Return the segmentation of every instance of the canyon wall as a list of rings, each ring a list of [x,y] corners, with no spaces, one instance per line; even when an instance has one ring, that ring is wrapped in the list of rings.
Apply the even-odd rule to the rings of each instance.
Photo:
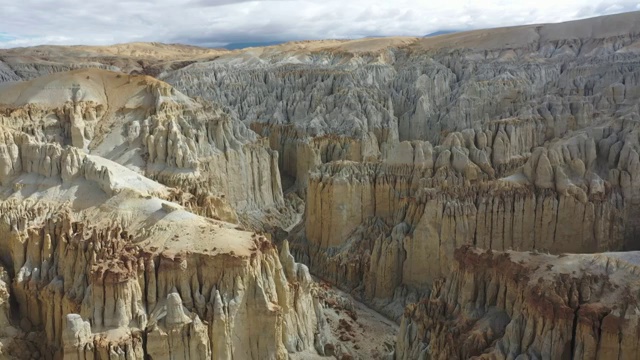
[[[395,317],[400,315],[400,307],[385,308],[408,288],[425,292],[433,281],[449,272],[455,248],[465,245],[497,250],[536,250],[557,253],[596,253],[615,250],[638,250],[637,220],[638,138],[637,122],[612,120],[597,126],[591,127],[531,150],[524,163],[509,172],[502,166],[510,162],[523,163],[517,155],[507,162],[495,161],[504,157],[495,154],[502,131],[499,127],[491,141],[490,132],[450,133],[441,145],[435,146],[423,141],[402,142],[390,151],[384,162],[336,162],[320,166],[311,174],[308,185],[305,222],[290,234],[295,238],[291,249],[297,257],[310,265],[312,271],[346,289],[353,290],[369,303]],[[507,155],[513,142],[503,141],[499,148]],[[515,126],[507,131],[516,134]]]
[[[306,266],[295,263],[287,250],[279,252],[263,234],[239,230],[237,222],[258,224],[281,223],[279,209],[285,207],[279,175],[277,153],[265,146],[252,131],[214,107],[204,107],[155,79],[95,70],[81,70],[18,83],[0,91],[3,106],[0,122],[0,259],[7,268],[5,309],[10,295],[13,326],[2,331],[13,339],[3,342],[2,352],[11,358],[134,359],[154,358],[193,359],[223,358],[286,359],[289,353],[324,351],[324,337],[317,336],[323,309],[315,295],[315,286]],[[56,86],[69,91],[51,92]],[[213,219],[233,220],[234,224]]]
[[[572,195],[528,185],[516,184],[501,180],[466,186],[422,188],[411,194],[411,184],[419,170],[405,169],[405,176],[394,174],[383,166],[368,177],[361,172],[349,172],[355,164],[334,164],[335,175],[310,181],[305,228],[301,230],[293,252],[310,264],[312,271],[350,290],[359,290],[362,297],[371,302],[395,299],[399,286],[425,290],[437,278],[448,274],[455,249],[468,243],[486,249],[544,250],[555,253],[572,252],[597,252],[628,248],[636,238],[625,238],[622,195],[614,190],[608,190],[580,199]],[[390,315],[397,317],[399,308],[395,308]]]
[[[637,283],[633,280],[638,274],[638,252],[588,255],[551,255],[535,252],[531,253],[482,251],[464,247],[457,250],[452,272],[443,280],[435,282],[430,295],[415,304],[408,306],[404,314],[395,352],[395,359],[437,359],[465,358],[483,359],[506,358],[601,359],[634,359],[638,357],[638,334],[640,330],[637,311],[638,293]]]
[[[17,84],[3,91],[5,107],[0,119],[0,123],[9,128],[29,133],[40,141],[70,145],[117,162],[147,177],[177,188],[194,196],[195,201],[203,208],[208,204],[214,204],[205,215],[258,228],[272,223],[287,227],[290,220],[283,213],[292,211],[285,206],[278,166],[278,154],[241,123],[232,119],[218,107],[211,105],[204,106],[177,92],[166,84],[150,78],[96,70],[79,70],[62,77],[55,75]],[[70,85],[71,95],[47,92],[47,88],[61,83]],[[44,88],[18,96],[22,88]]]
[[[2,128],[4,151],[1,181],[3,197],[0,203],[0,252],[11,281],[10,293],[15,300],[21,331],[42,333],[39,352],[45,358],[112,358],[143,359],[147,355],[156,358],[229,358],[233,357],[285,359],[288,353],[314,348],[318,304],[311,294],[313,283],[306,266],[295,264],[286,250],[280,255],[269,240],[258,234],[235,230],[231,224],[210,220],[191,213],[178,204],[163,199],[173,197],[174,190],[140,176],[123,166],[75,148],[40,142],[27,134]]]
[[[351,142],[346,153],[320,151],[321,163],[336,160],[362,161],[384,156],[389,148],[404,140],[429,141],[435,145],[442,143],[451,132],[473,131],[494,131],[496,161],[503,163],[500,170],[511,171],[534,147],[610,118],[633,117],[638,96],[637,43],[640,31],[637,27],[637,12],[588,21],[485,30],[427,38],[364,39],[352,41],[297,42],[258,50],[249,50],[221,55],[215,60],[193,64],[175,71],[163,73],[160,77],[190,96],[201,96],[228,107],[233,115],[270,139],[271,147],[281,153],[281,168],[290,176],[305,175],[294,169],[308,169],[310,163],[319,163],[308,150],[297,149],[297,155],[283,155],[301,146],[333,135],[330,148],[344,151],[346,138]],[[516,133],[505,128],[498,140],[493,128],[510,122],[516,127],[523,121],[529,128]],[[505,152],[502,148],[507,139],[512,148]]]
[[[50,347],[84,359],[97,351],[124,354],[179,352],[191,356],[225,356],[237,346],[249,349],[245,356],[279,357],[314,346],[319,353],[331,352],[308,335],[313,327],[327,327],[310,315],[318,311],[305,290],[296,296],[295,290],[311,288],[304,266],[294,266],[291,255],[318,275],[403,324],[395,354],[396,358],[521,357],[526,358],[637,357],[625,332],[638,330],[632,310],[638,289],[624,282],[635,274],[635,260],[607,252],[640,250],[640,63],[640,12],[573,22],[482,30],[431,37],[294,42],[272,47],[225,52],[170,55],[161,66],[157,52],[145,57],[154,61],[139,64],[130,53],[117,64],[95,55],[96,67],[122,69],[130,74],[84,69],[1,86],[0,117],[4,140],[0,148],[0,177],[6,198],[15,197],[18,214],[6,222],[7,239],[3,262],[8,271],[27,328],[45,329]],[[182,221],[184,213],[211,224],[194,214],[231,222],[249,230],[266,230],[289,249],[279,260],[274,248],[257,234],[244,257],[235,249],[213,256],[191,241],[182,227],[176,241],[156,239],[173,216]],[[61,277],[58,248],[65,242],[75,245],[76,255],[104,265],[114,253],[143,261],[120,266],[116,303],[107,311],[128,334],[114,333],[104,311],[84,304],[83,298],[60,285],[58,281],[80,273],[85,289],[112,288],[111,278],[78,268]],[[36,76],[89,65],[83,54],[61,58],[57,48],[41,50],[56,59],[50,63],[28,49],[1,51],[0,78],[2,82],[32,79]],[[134,205],[152,211],[144,223],[131,215],[86,230],[80,225],[106,215],[98,208],[126,204],[124,190],[132,186],[151,198]],[[85,180],[103,191],[92,203],[79,199]],[[132,240],[162,243],[130,248],[124,228],[140,231]],[[20,203],[36,194],[56,199],[54,205]],[[43,287],[56,294],[52,305],[42,306],[37,295]],[[234,321],[250,315],[261,319],[255,329],[246,329]],[[46,325],[44,314],[23,309],[49,309],[58,323]],[[242,239],[248,235],[228,224],[220,227]],[[214,281],[202,272],[209,267],[223,278]],[[167,82],[131,74],[146,71]],[[507,253],[481,253],[466,246]],[[53,214],[53,210],[68,209],[69,215]]]

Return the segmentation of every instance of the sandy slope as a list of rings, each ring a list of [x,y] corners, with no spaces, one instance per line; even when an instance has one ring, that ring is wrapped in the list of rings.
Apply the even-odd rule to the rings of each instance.
[[[151,99],[146,93],[148,87],[154,85],[167,87],[170,86],[150,76],[138,75],[127,75],[99,69],[90,68],[61,73],[56,73],[25,82],[14,82],[0,87],[0,104],[15,106],[20,106],[31,103],[53,106],[58,106],[68,101],[93,101],[107,106],[114,109],[136,105],[138,106],[144,103],[148,106],[152,106]],[[185,96],[177,96],[186,102],[191,101]]]
[[[323,53],[334,53],[358,55],[372,55],[384,53],[387,49],[406,48],[419,52],[443,49],[468,48],[484,50],[516,48],[526,46],[535,46],[539,43],[564,39],[595,39],[635,33],[640,33],[640,11],[587,19],[555,24],[543,24],[476,30],[429,37],[395,37],[369,38],[350,40],[330,40],[296,41],[272,46],[249,48],[230,51],[223,49],[210,49],[178,44],[146,43],[137,42],[104,46],[41,46],[0,50],[0,64],[16,71],[8,77],[35,78],[32,69],[38,69],[36,73],[65,70],[75,67],[105,67],[129,73],[146,73],[156,75],[183,67],[195,62],[223,59],[228,62],[265,61],[293,61],[297,58],[303,61],[303,57]],[[638,44],[625,51],[636,51]]]
[[[142,42],[135,42],[103,46],[87,46],[83,45],[69,46],[64,46],[46,45],[24,48],[16,48],[1,50],[0,53],[4,55],[42,57],[65,57],[70,58],[75,57],[84,58],[110,56],[119,57],[126,57],[144,59],[167,60],[179,60],[218,55],[228,51],[224,49],[212,49],[180,44],[167,44],[152,42],[148,43]]]

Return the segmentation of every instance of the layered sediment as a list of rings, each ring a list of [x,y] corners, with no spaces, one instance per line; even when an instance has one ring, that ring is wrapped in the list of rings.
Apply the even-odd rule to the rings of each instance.
[[[16,339],[2,347],[8,357],[99,359],[187,358],[202,359],[231,357],[285,359],[289,353],[314,350],[321,307],[312,294],[314,284],[305,265],[296,264],[286,250],[281,254],[263,234],[237,230],[238,225],[211,219],[240,214],[248,210],[263,211],[283,205],[277,167],[277,153],[260,145],[251,131],[232,122],[215,109],[206,109],[156,80],[93,70],[76,72],[18,84],[21,93],[5,90],[0,97],[5,104],[0,127],[0,251],[2,263],[7,266],[7,295],[11,297],[18,330],[5,329]],[[81,84],[69,86],[69,93],[46,91],[54,86],[64,87],[75,81]],[[151,178],[178,183],[178,188],[166,187]],[[236,188],[218,186],[237,176]],[[189,184],[186,179],[200,177],[203,183]],[[258,222],[266,219],[261,214],[254,215]],[[249,195],[250,185],[256,185],[256,191]]]
[[[401,323],[395,358],[635,358],[636,313],[636,254],[611,252],[640,250],[640,133],[639,12],[564,23],[481,30],[432,37],[293,42],[272,47],[225,51],[134,43],[111,48],[53,48],[0,51],[0,175],[2,204],[0,253],[21,322],[9,321],[9,343],[0,335],[3,350],[33,354],[56,353],[79,358],[128,356],[226,358],[236,351],[248,358],[284,358],[288,353],[357,356],[354,330],[356,319],[333,319],[313,292],[308,270]],[[38,331],[48,339],[44,350],[29,347]],[[92,69],[58,72],[91,65],[126,73]],[[269,235],[283,245],[279,254],[267,239]],[[324,299],[324,306],[337,305],[334,299]],[[165,82],[134,73],[154,74]],[[220,238],[235,238],[223,247]]]
[[[637,346],[639,332],[637,306],[639,290],[634,279],[638,272],[638,252],[585,255],[552,255],[536,253],[482,251],[469,248],[462,248],[456,251],[453,269],[447,279],[434,283],[430,296],[413,305],[408,306],[403,317],[395,352],[395,359],[505,358],[634,359],[638,357]]]
[[[322,167],[310,182],[305,226],[299,230],[295,250],[300,258],[309,262],[313,271],[345,288],[359,290],[364,299],[371,301],[382,300],[383,306],[398,295],[399,288],[407,287],[424,291],[438,278],[448,274],[455,249],[468,244],[487,249],[503,250],[509,249],[550,251],[554,253],[571,252],[597,252],[626,249],[635,245],[634,237],[625,237],[623,196],[619,190],[602,188],[583,198],[530,184],[513,183],[502,179],[465,185],[446,185],[465,179],[453,170],[442,168],[438,176],[423,178],[425,169],[394,165],[338,163]],[[392,315],[397,317],[399,309],[395,307]]]
[[[311,295],[312,281],[305,266],[296,264],[288,258],[284,265],[277,251],[267,239],[257,234],[235,230],[233,225],[204,218],[187,211],[180,205],[163,200],[173,190],[151,180],[145,179],[125,167],[74,148],[38,142],[27,134],[19,134],[25,142],[20,144],[13,170],[20,164],[21,172],[3,176],[3,198],[0,222],[3,262],[10,267],[11,289],[23,330],[41,331],[47,340],[41,344],[40,354],[82,359],[120,357],[142,359],[145,355],[184,358],[231,358],[232,354],[242,354],[247,358],[286,358],[287,353],[313,348],[316,322],[314,301]],[[15,133],[4,130],[5,142]]]
[[[39,141],[73,146],[119,163],[147,177],[177,188],[192,195],[206,215],[233,222],[240,221],[258,226],[272,222],[284,226],[288,225],[286,217],[280,215],[280,211],[286,211],[278,169],[278,154],[272,150],[250,130],[215,106],[204,106],[181,94],[166,84],[149,77],[127,75],[93,69],[77,71],[62,75],[57,74],[27,82],[19,83],[4,89],[1,96],[5,107],[0,122],[7,128],[27,132]],[[69,92],[49,90],[68,87]]]

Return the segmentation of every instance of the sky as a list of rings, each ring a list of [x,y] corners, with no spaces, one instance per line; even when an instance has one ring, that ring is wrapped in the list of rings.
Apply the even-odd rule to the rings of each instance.
[[[358,38],[376,36],[421,36],[440,31],[458,31],[494,27],[540,23],[558,22],[630,11],[640,11],[640,0],[384,0],[158,0],[154,1],[132,0],[0,0],[0,48],[31,46],[45,44],[68,45],[74,44],[97,45],[143,41],[155,41],[169,43],[182,43],[210,47],[222,47],[228,44],[274,42],[301,40]]]

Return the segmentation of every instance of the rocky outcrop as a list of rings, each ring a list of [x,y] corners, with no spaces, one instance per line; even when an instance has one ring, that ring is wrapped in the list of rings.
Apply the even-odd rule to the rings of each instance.
[[[280,212],[290,211],[285,207],[278,167],[278,153],[272,150],[250,130],[215,106],[203,106],[179,93],[166,84],[150,78],[95,70],[83,70],[65,74],[59,74],[14,85],[4,90],[0,97],[6,106],[0,120],[5,127],[30,133],[38,141],[70,145],[119,163],[148,177],[193,195],[195,202],[205,215],[258,228],[269,223],[288,226],[287,217]],[[46,89],[61,83],[69,85],[72,96],[67,98],[63,91],[51,95]]]
[[[372,132],[366,134],[359,138],[344,136],[334,136],[330,135],[313,137],[308,135],[292,126],[286,125],[274,125],[255,123],[251,127],[259,134],[268,138],[271,149],[277,150],[280,155],[279,160],[279,167],[284,178],[290,179],[291,184],[301,195],[305,194],[309,176],[319,165],[339,160],[360,161],[377,160],[380,156],[380,146],[384,147],[386,143],[379,143],[380,136]]]
[[[235,230],[233,225],[201,217],[185,210],[181,205],[167,201],[177,194],[175,190],[143,177],[123,166],[95,155],[88,155],[76,148],[41,142],[24,132],[2,128],[3,151],[2,196],[0,207],[1,261],[9,267],[11,291],[22,330],[43,333],[39,346],[43,358],[157,358],[259,358],[284,359],[288,353],[314,349],[317,303],[312,296],[313,283],[306,266],[297,264],[286,250],[280,254],[263,235]]]
[[[313,349],[323,355],[353,356],[355,347],[334,345],[326,329],[341,330],[343,339],[353,338],[345,322],[331,325],[312,296],[306,267],[395,319],[405,318],[395,357],[580,358],[595,353],[602,358],[628,356],[630,338],[604,339],[632,325],[616,325],[624,315],[634,322],[617,280],[611,298],[591,276],[619,266],[621,274],[634,272],[618,255],[482,255],[464,247],[469,245],[484,249],[588,254],[640,249],[640,160],[638,47],[640,32],[638,12],[567,23],[482,30],[431,37],[294,42],[273,47],[220,52],[155,45],[118,46],[124,55],[105,62],[105,48],[68,50],[70,58],[84,57],[65,66],[57,47],[1,51],[0,81],[14,81],[86,65],[89,57],[101,67],[156,74],[167,83],[147,77],[93,70],[80,70],[2,86],[0,99],[0,168],[6,241],[0,241],[0,257],[8,270],[25,326],[46,334],[48,349],[79,357],[169,354],[174,357],[226,358],[240,351],[243,357],[284,357],[289,352]],[[254,237],[213,219],[229,221],[251,230],[266,230],[283,245],[279,254],[259,234]],[[241,247],[218,247],[219,236],[236,237]],[[630,298],[638,298],[633,287],[626,286]],[[60,254],[61,243],[74,247]],[[585,264],[573,273],[572,262]],[[256,326],[243,326],[250,317]]]
[[[363,298],[384,307],[404,287],[426,290],[434,280],[448,273],[454,250],[468,243],[486,249],[589,253],[636,248],[635,221],[634,164],[638,138],[635,122],[610,121],[597,127],[592,127],[534,149],[514,162],[522,163],[507,177],[495,178],[511,166],[495,161],[498,141],[503,135],[501,126],[496,133],[468,131],[449,134],[440,146],[423,141],[401,142],[389,151],[384,162],[370,163],[338,162],[321,166],[310,175],[304,227],[298,227],[294,250],[299,259],[309,263],[313,271],[347,289],[359,289]],[[620,181],[621,173],[627,179],[624,186]],[[399,316],[399,308],[395,307],[392,312]],[[380,305],[377,299],[388,299]],[[625,154],[619,155],[624,146]]]
[[[71,354],[84,352],[85,356],[114,353],[137,359],[146,355],[156,358],[181,358],[188,359],[229,358],[240,355],[246,358],[286,358],[288,352],[297,352],[313,348],[315,324],[315,312],[310,294],[310,276],[302,270],[289,283],[276,255],[272,249],[268,256],[251,255],[252,259],[243,260],[241,256],[189,254],[181,253],[170,255],[165,252],[157,257],[143,257],[138,261],[143,268],[128,281],[120,279],[120,284],[109,283],[114,270],[100,269],[106,275],[89,285],[88,292],[76,309],[89,320],[83,322],[79,315],[67,315],[67,324],[61,339],[65,357]]]
[[[431,168],[415,166],[345,163],[337,163],[321,167],[311,179],[308,191],[305,224],[300,230],[294,251],[300,259],[310,263],[311,270],[347,289],[360,289],[363,298],[375,303],[377,298],[385,306],[396,297],[400,287],[426,290],[435,279],[448,274],[455,249],[468,243],[487,249],[504,250],[509,249],[550,251],[554,253],[571,252],[600,252],[633,246],[634,238],[626,237],[623,219],[623,195],[618,191],[601,188],[582,198],[552,189],[500,180],[470,184],[463,175],[450,168],[440,168],[430,177]],[[397,316],[399,308],[388,309]]]
[[[476,250],[465,247],[456,251],[453,271],[446,279],[435,283],[429,296],[407,308],[403,317],[395,352],[395,359],[506,358],[603,359],[615,358],[632,359],[637,358],[638,324],[637,306],[639,290],[633,280],[638,272],[638,252],[585,255],[551,255],[538,253],[498,252]]]
[[[599,116],[614,115],[619,109],[628,109],[636,98],[638,83],[633,64],[637,63],[637,12],[579,22],[487,30],[425,38],[389,39],[371,39],[342,43],[293,43],[257,51],[248,50],[224,55],[212,61],[199,63],[162,75],[164,79],[189,95],[208,98],[230,107],[240,119],[250,124],[290,125],[311,137],[329,134],[348,136],[386,129],[393,130],[399,140],[427,140],[438,144],[450,132],[481,127],[493,121],[513,118],[534,119],[542,126],[542,140],[548,140],[589,125]],[[380,143],[389,140],[376,135]]]
[[[35,346],[29,347],[24,341],[25,334],[12,323],[10,291],[11,281],[8,272],[4,269],[0,269],[0,354],[0,358],[4,359],[21,358],[30,358],[30,356],[37,356],[40,354]]]
[[[174,70],[207,58],[225,53],[224,49],[210,49],[187,45],[154,43],[129,43],[107,46],[52,46],[46,45],[30,48],[4,49],[0,50],[0,82],[11,81],[30,80],[53,73],[69,71],[87,68],[96,68],[133,74],[146,74],[154,76],[163,72]]]
[[[635,157],[638,152],[638,135],[634,112],[619,119],[602,119],[581,125],[565,136],[554,133],[555,140],[548,141],[549,122],[539,118],[491,120],[476,128],[446,134],[435,146],[427,141],[404,141],[387,148],[381,162],[367,163],[343,162],[320,166],[309,178],[304,228],[298,228],[293,248],[298,258],[309,263],[313,271],[345,288],[358,290],[362,298],[383,309],[408,287],[425,291],[435,279],[448,273],[454,250],[465,244],[496,250],[542,250],[554,253],[570,252],[583,253],[637,249],[637,189]],[[383,310],[399,316],[399,307]]]

